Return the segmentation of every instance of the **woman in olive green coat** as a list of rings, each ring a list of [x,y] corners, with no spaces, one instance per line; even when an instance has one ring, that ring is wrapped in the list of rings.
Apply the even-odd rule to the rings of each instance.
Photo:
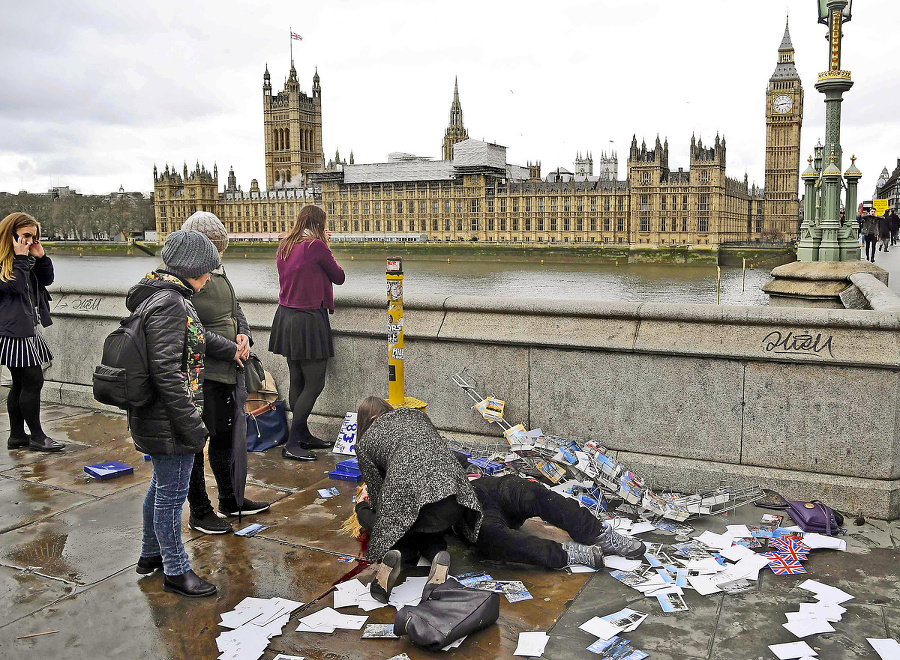
[[[244,498],[241,506],[237,505],[232,480],[232,447],[241,444],[246,452],[243,413],[246,392],[239,383],[238,363],[207,357],[204,369],[204,399],[203,420],[209,432],[209,462],[217,484],[220,515],[216,515],[206,491],[203,454],[196,455],[191,476],[188,500],[190,509],[189,526],[198,531],[211,534],[222,534],[232,531],[231,524],[221,516],[252,515],[268,509],[270,504]],[[205,329],[235,342],[240,350],[242,359],[248,358],[251,339],[249,327],[224,268],[220,266],[210,274],[210,281],[192,297],[192,302]],[[221,253],[228,247],[228,234],[220,220],[213,213],[200,211],[188,218],[181,229],[199,231],[207,236]],[[237,443],[234,439],[239,432],[244,439],[244,443]]]

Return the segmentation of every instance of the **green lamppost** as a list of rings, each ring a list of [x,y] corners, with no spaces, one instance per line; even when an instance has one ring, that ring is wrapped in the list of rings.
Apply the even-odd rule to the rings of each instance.
[[[859,246],[856,233],[855,210],[847,207],[844,221],[840,218],[842,179],[840,172],[842,165],[842,149],[840,141],[841,107],[843,94],[853,86],[850,72],[841,69],[841,51],[842,25],[851,20],[852,0],[816,0],[819,23],[828,25],[829,57],[829,70],[819,74],[816,88],[825,95],[826,115],[824,154],[825,160],[820,181],[822,196],[818,217],[804,218],[798,254],[799,261],[828,261],[859,260]]]

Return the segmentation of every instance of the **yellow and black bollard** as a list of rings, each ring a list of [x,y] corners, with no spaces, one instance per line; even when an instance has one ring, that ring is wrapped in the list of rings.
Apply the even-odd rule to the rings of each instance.
[[[403,281],[402,258],[387,258],[386,278],[387,282],[388,316],[388,350],[389,368],[388,403],[397,408],[412,408],[422,410],[426,409],[426,403],[413,397],[406,397],[404,385],[403,288]]]

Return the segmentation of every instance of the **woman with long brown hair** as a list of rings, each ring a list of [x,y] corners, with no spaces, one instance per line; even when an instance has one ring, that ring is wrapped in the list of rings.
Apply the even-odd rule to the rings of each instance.
[[[40,242],[40,226],[33,217],[23,212],[15,212],[6,216],[0,223],[0,363],[8,368],[12,377],[12,385],[7,398],[7,406],[10,422],[9,449],[28,448],[41,451],[61,451],[64,445],[48,437],[40,425],[40,397],[44,380],[42,365],[52,360],[52,354],[39,329],[50,325],[49,295],[45,289],[54,279],[53,265]],[[30,435],[24,431],[27,422]]]
[[[290,376],[289,404],[293,414],[289,438],[282,452],[283,457],[298,460],[315,460],[316,456],[310,449],[331,447],[330,443],[313,436],[308,427],[308,418],[316,400],[324,387],[328,359],[334,356],[329,314],[334,314],[333,284],[343,284],[346,276],[328,247],[330,235],[325,228],[326,214],[320,207],[309,205],[302,208],[292,231],[280,241],[276,260],[280,286],[279,303],[272,325],[268,350],[286,357]]]

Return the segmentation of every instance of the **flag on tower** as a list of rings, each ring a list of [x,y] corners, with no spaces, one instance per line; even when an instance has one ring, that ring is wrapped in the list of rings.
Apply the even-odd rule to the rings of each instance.
[[[291,31],[291,39],[296,40],[302,40],[302,36],[295,32]]]

